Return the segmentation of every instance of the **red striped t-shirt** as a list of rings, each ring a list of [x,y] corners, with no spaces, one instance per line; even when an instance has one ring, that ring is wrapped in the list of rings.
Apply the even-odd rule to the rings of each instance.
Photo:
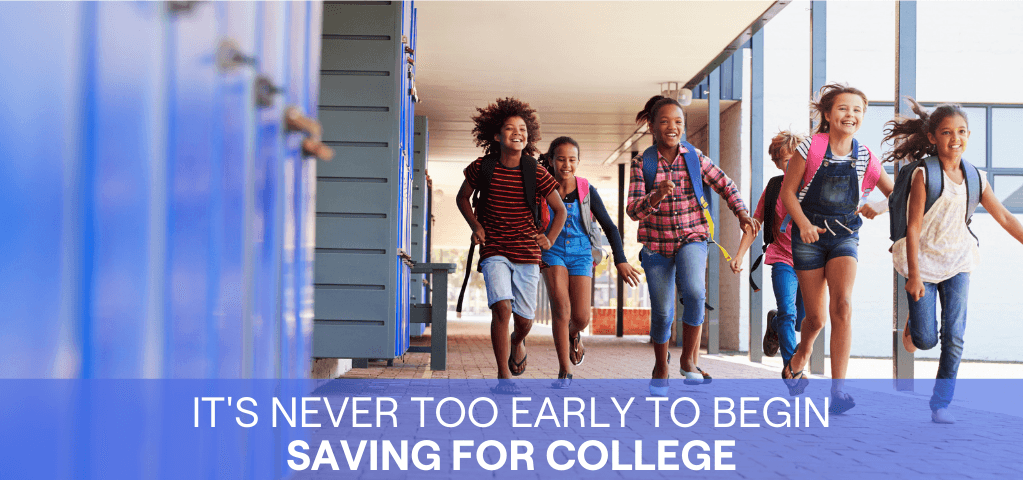
[[[533,221],[533,216],[525,200],[520,168],[510,169],[503,166],[498,161],[489,188],[489,195],[484,212],[477,212],[477,219],[483,225],[485,232],[485,242],[480,254],[480,259],[498,255],[504,256],[514,263],[540,264],[541,250],[534,240],[538,231]],[[544,168],[538,167],[536,171],[536,192],[538,200],[546,197],[558,187],[556,181]],[[482,166],[482,158],[478,158],[463,170],[468,183],[473,190],[478,190],[478,181]]]

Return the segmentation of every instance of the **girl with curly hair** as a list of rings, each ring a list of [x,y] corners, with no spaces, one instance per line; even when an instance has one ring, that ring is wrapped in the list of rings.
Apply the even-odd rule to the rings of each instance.
[[[896,241],[892,248],[894,268],[907,279],[905,287],[909,306],[909,319],[903,334],[903,344],[908,351],[933,348],[938,344],[940,335],[941,350],[936,381],[930,401],[932,422],[952,424],[956,420],[948,408],[953,396],[957,372],[963,350],[970,274],[979,263],[978,242],[968,226],[971,204],[975,209],[977,200],[1007,232],[1023,244],[1023,226],[998,200],[983,173],[963,158],[970,135],[966,113],[958,105],[942,104],[929,114],[914,99],[908,98],[918,118],[899,118],[888,122],[885,141],[894,141],[896,146],[886,157],[884,161],[915,160],[900,171],[900,175],[912,175],[906,207],[905,237]],[[941,301],[940,331],[936,313],[936,304]]]
[[[543,271],[551,307],[555,345],[560,365],[558,379],[551,385],[555,388],[567,388],[573,379],[572,365],[581,365],[586,354],[581,339],[581,332],[589,325],[591,317],[591,286],[594,266],[603,260],[603,252],[600,248],[600,228],[604,231],[612,248],[616,269],[625,282],[634,287],[639,285],[639,272],[630,265],[626,259],[620,234],[607,212],[595,187],[584,178],[575,174],[580,161],[580,151],[578,143],[570,137],[559,137],[553,141],[541,161],[558,182],[558,194],[562,197],[568,211],[568,220],[551,248],[543,252],[542,259],[547,266]]]
[[[843,390],[851,346],[851,302],[857,267],[858,230],[862,223],[859,213],[873,219],[883,208],[870,204],[859,206],[876,185],[886,197],[892,192],[893,183],[869,149],[853,137],[862,124],[868,100],[862,91],[842,84],[829,84],[822,88],[812,106],[814,115],[819,121],[815,135],[800,144],[787,166],[780,196],[791,220],[791,241],[792,255],[806,314],[801,327],[801,339],[796,351],[784,365],[782,374],[791,395],[801,394],[809,382],[802,371],[810,357],[815,339],[823,327],[826,317],[826,294],[830,294],[831,342],[831,369],[832,379],[830,413],[841,414],[855,406],[855,400]],[[783,231],[789,226],[786,218],[782,226]]]
[[[705,274],[707,265],[707,245],[710,238],[710,225],[694,188],[708,184],[722,197],[744,228],[756,233],[760,226],[750,216],[736,186],[722,170],[693,146],[682,140],[685,124],[681,105],[673,99],[655,95],[637,115],[637,122],[646,122],[656,144],[632,161],[627,211],[631,219],[639,222],[638,241],[645,246],[640,253],[640,260],[646,276],[651,300],[651,340],[654,345],[655,363],[649,388],[651,395],[667,396],[670,358],[668,343],[674,313],[676,292],[686,307],[683,313],[683,350],[680,360],[680,372],[687,384],[709,383],[712,377],[697,366],[706,296]]]
[[[472,230],[472,245],[481,245],[479,269],[483,274],[487,292],[488,305],[492,310],[491,337],[500,380],[520,375],[525,371],[527,358],[524,341],[531,328],[535,310],[541,251],[549,249],[562,230],[567,214],[554,178],[529,155],[538,152],[535,143],[541,138],[535,110],[522,101],[512,98],[503,98],[485,108],[478,108],[473,132],[477,146],[483,148],[485,155],[472,162],[464,171],[465,179],[457,195],[457,205]],[[539,228],[539,206],[541,198],[545,199],[553,211],[553,218],[546,234]],[[503,394],[516,393],[516,387],[508,381],[500,381],[494,392]],[[509,320],[514,316],[514,330],[509,337]],[[479,192],[477,201],[471,202],[474,192]]]

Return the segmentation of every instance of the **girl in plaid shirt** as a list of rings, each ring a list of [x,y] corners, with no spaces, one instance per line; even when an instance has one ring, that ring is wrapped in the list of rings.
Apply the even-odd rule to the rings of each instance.
[[[668,346],[671,324],[674,318],[674,290],[687,306],[683,313],[683,350],[680,361],[680,371],[687,384],[709,383],[712,377],[697,366],[706,296],[705,274],[707,263],[708,224],[695,193],[684,158],[692,146],[682,141],[685,125],[682,107],[676,100],[655,95],[637,116],[637,122],[647,122],[655,143],[658,158],[654,188],[648,191],[644,177],[642,156],[633,159],[627,210],[630,218],[640,222],[637,240],[645,246],[640,253],[640,260],[646,275],[651,301],[651,337],[654,344],[655,362],[650,387],[651,395],[666,395],[670,356]],[[714,165],[710,159],[697,150],[702,182],[711,186],[726,202],[729,208],[739,219],[743,229],[756,234],[760,225],[751,218],[735,185],[722,170]]]

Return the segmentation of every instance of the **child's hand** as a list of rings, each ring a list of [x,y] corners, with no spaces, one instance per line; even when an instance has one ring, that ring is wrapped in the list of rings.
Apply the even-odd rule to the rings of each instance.
[[[623,281],[633,287],[638,287],[640,284],[640,272],[626,262],[616,264],[616,268],[620,277],[624,280]]]
[[[471,241],[473,245],[483,245],[485,240],[485,230],[481,227],[474,231],[471,237]]]
[[[551,242],[545,234],[539,233],[535,236],[535,241],[539,247],[543,250],[548,250],[552,246]]]
[[[914,301],[919,301],[925,294],[925,289],[923,283],[919,277],[915,277],[907,280],[905,288]]]
[[[872,204],[868,203],[862,206],[858,209],[856,213],[862,215],[868,219],[873,219],[877,216],[884,212],[882,211],[878,211]]]
[[[755,237],[758,234],[761,227],[760,222],[754,218],[750,216],[745,212],[740,212],[740,214],[738,217],[742,230],[750,235]]]
[[[732,261],[729,265],[734,274],[739,274],[742,270],[742,260],[743,260],[742,256],[735,256]]]
[[[819,239],[819,235],[828,231],[823,228],[817,227],[811,224],[807,224],[806,228],[800,225],[800,237],[804,244],[814,243]]]

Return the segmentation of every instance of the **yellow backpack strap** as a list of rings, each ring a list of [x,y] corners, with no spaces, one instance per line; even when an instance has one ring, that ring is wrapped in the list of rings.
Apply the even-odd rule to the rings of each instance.
[[[709,206],[705,199],[702,197],[699,199],[703,214],[708,224],[708,243],[716,245],[720,250],[726,262],[731,262],[732,258],[725,248],[714,240],[714,223],[711,214],[709,210]]]

